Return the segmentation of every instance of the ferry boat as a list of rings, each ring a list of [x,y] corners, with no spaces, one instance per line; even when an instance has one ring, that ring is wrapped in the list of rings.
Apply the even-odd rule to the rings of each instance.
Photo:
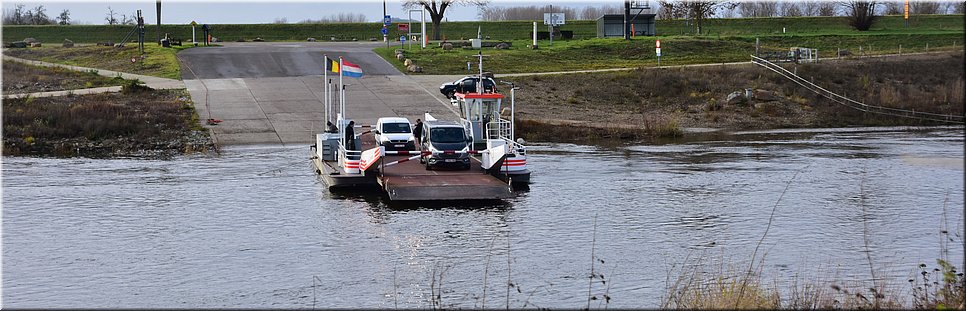
[[[343,95],[336,118],[336,131],[316,134],[316,143],[310,147],[310,158],[317,172],[329,189],[379,189],[392,200],[498,200],[512,197],[513,186],[524,186],[530,183],[530,172],[527,166],[526,146],[514,140],[514,89],[512,85],[508,120],[502,116],[504,95],[495,92],[479,93],[456,93],[450,103],[460,110],[459,123],[472,138],[469,150],[389,151],[375,143],[371,133],[367,132],[349,137],[344,133],[351,120],[345,118],[346,107]],[[470,170],[441,171],[424,169],[416,159],[443,153],[468,153],[472,155],[476,165],[472,165]],[[355,150],[346,149],[348,139],[354,141]],[[431,114],[425,114],[425,121],[436,120]],[[328,100],[325,107],[328,113],[330,107]]]

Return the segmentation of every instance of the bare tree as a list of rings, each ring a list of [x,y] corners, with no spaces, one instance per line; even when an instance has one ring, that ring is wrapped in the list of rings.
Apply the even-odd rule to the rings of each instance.
[[[684,10],[686,15],[690,19],[694,21],[694,26],[697,34],[701,34],[703,31],[703,20],[714,16],[719,9],[725,8],[727,9],[734,8],[736,4],[724,1],[689,0],[679,0],[677,6]]]
[[[837,15],[837,9],[835,3],[831,2],[821,2],[818,6],[818,16],[833,16]]]
[[[53,20],[47,16],[46,11],[43,5],[38,5],[34,10],[33,14],[31,14],[30,19],[30,24],[35,25],[39,25],[54,24]]]
[[[902,15],[904,12],[903,3],[896,1],[889,1],[883,3],[884,9],[883,15]]]
[[[106,21],[108,25],[115,25],[119,24],[119,20],[116,18],[116,14],[113,9],[109,6],[107,16],[105,17],[105,21]]]
[[[819,3],[814,1],[804,1],[801,6],[802,10],[803,16],[818,16],[818,13]]]
[[[875,15],[877,3],[874,1],[858,1],[852,0],[841,4],[845,9],[847,14],[850,26],[859,31],[865,31],[869,30],[875,21],[877,16]]]
[[[549,4],[544,6],[528,6],[506,7],[489,7],[482,9],[479,14],[483,20],[495,21],[508,20],[543,20],[543,14],[551,11]],[[563,6],[554,6],[552,9],[554,13],[564,13],[566,19],[577,19],[578,15],[574,8]]]
[[[585,7],[580,14],[580,19],[585,20],[595,20],[606,14],[623,14],[623,7],[619,5],[601,5],[596,7],[590,6]]]
[[[120,20],[119,19],[119,24],[124,25],[133,25],[137,24],[137,16],[136,12],[129,16],[125,14],[122,14]]]
[[[66,9],[64,9],[57,18],[59,22],[57,23],[60,25],[70,25],[70,11]]]
[[[734,18],[738,17],[738,11],[737,6],[732,7],[722,8],[720,11],[720,16],[723,18]]]
[[[771,1],[755,1],[753,2],[743,2],[738,5],[738,9],[743,17],[772,17],[778,15],[778,3]]]
[[[327,17],[323,17],[317,20],[308,19],[300,21],[300,23],[359,23],[366,22],[366,16],[361,13],[342,13],[338,14],[333,14]],[[283,18],[276,18],[276,23],[288,23],[287,19]]]
[[[947,3],[946,12],[948,15],[951,11],[952,14],[964,14],[965,11],[966,13],[966,1],[959,1],[957,2],[951,2]]]
[[[782,2],[780,9],[781,11],[781,15],[787,17],[793,17],[804,16],[798,4],[794,2]]]
[[[657,14],[657,18],[667,20],[665,19],[670,19],[679,18],[681,17],[675,16],[676,11],[675,10],[675,5],[672,1],[662,0],[658,1],[660,8]]]
[[[12,9],[4,10],[3,15],[3,24],[10,25],[23,25],[27,23],[26,13],[24,10],[24,4],[18,4]]]
[[[440,40],[441,36],[441,23],[444,17],[445,12],[448,7],[452,5],[467,5],[486,6],[489,0],[406,0],[403,4],[403,8],[413,8],[420,7],[425,9],[429,14],[432,22],[433,40]]]
[[[910,3],[910,14],[939,14],[940,6],[940,2],[920,1],[911,2]]]

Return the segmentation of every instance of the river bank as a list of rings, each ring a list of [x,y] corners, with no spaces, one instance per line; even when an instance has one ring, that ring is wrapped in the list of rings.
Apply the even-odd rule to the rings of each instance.
[[[184,90],[154,90],[132,82],[123,87],[122,93],[110,93],[37,98],[29,97],[4,99],[3,104],[3,156],[14,156],[89,157],[94,158],[127,157],[166,158],[180,154],[216,151],[215,147],[205,128],[201,127],[192,103]]]
[[[529,141],[592,143],[603,140],[637,141],[686,136],[685,128],[707,128],[729,130],[866,126],[927,125],[949,125],[949,123],[899,117],[863,112],[834,102],[768,70],[749,64],[748,65],[639,69],[631,71],[503,78],[512,81],[523,89],[517,92],[518,135]],[[829,60],[814,64],[784,65],[787,69],[831,91],[870,105],[940,114],[961,116],[964,112],[964,65],[962,52],[956,52],[843,61]],[[753,97],[745,98],[745,91],[750,89]]]

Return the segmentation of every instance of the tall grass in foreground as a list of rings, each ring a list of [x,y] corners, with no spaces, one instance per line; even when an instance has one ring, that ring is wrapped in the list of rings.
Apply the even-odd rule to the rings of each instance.
[[[911,305],[905,304],[904,294],[897,285],[876,277],[876,269],[871,256],[867,257],[872,278],[871,284],[867,282],[848,281],[848,286],[837,281],[809,280],[796,280],[790,288],[782,289],[778,285],[768,286],[763,281],[764,254],[760,259],[753,253],[751,267],[746,271],[722,268],[723,264],[709,269],[699,257],[696,263],[685,262],[673,284],[669,282],[666,294],[662,301],[662,308],[683,309],[906,309],[910,308],[930,310],[963,309],[966,296],[966,278],[948,260],[949,242],[957,242],[953,236],[959,239],[959,246],[965,245],[960,232],[950,236],[946,219],[947,196],[940,224],[940,257],[936,262],[938,266],[930,270],[930,266],[924,263],[918,266],[918,275],[908,280],[911,286]],[[868,248],[868,229],[862,231],[866,248]],[[864,195],[860,195],[859,203],[865,211]],[[770,221],[761,239],[764,240],[771,225]],[[860,191],[864,194],[864,178],[860,183]]]

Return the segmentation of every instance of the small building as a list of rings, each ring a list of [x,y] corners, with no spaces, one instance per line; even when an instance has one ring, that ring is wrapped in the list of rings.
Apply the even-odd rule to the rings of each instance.
[[[614,37],[623,37],[624,18],[624,14],[606,14],[597,19],[597,37],[601,38]],[[656,18],[656,14],[631,14],[631,23],[634,36],[656,36],[656,31],[655,22]]]

